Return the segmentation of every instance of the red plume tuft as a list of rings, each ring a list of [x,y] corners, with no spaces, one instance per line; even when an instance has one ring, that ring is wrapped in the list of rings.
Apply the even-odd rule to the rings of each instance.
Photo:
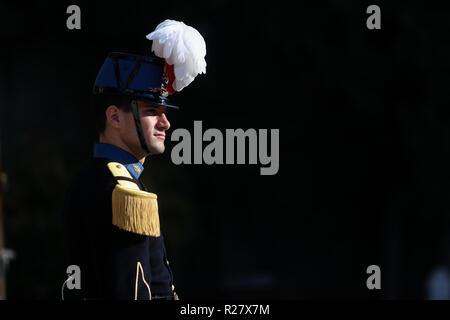
[[[174,69],[174,65],[169,65],[166,61],[165,63],[165,67],[166,71],[169,81],[166,87],[167,90],[169,94],[173,94],[175,91],[173,87],[173,83],[175,79]]]

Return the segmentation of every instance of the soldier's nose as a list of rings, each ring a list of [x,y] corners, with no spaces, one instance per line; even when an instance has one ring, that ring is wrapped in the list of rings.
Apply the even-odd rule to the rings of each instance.
[[[168,130],[170,127],[170,123],[167,118],[165,114],[166,113],[162,113],[160,117],[159,116],[158,124],[158,128],[164,130]]]

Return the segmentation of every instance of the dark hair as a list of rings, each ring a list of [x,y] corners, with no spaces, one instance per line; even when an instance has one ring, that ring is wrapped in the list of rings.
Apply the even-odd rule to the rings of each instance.
[[[115,105],[120,109],[126,112],[131,112],[131,97],[121,95],[107,94],[97,94],[92,96],[92,102],[95,114],[95,120],[97,129],[99,134],[103,133],[105,129],[106,125],[106,115],[105,113],[107,108],[111,105]]]

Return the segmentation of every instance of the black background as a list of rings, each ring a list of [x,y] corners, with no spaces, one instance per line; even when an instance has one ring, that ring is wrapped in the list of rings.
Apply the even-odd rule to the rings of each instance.
[[[151,43],[144,37],[166,18],[180,20],[198,29],[207,42],[207,72],[171,99],[183,109],[167,114],[173,128],[186,128],[193,134],[194,119],[203,121],[203,129],[250,128],[280,129],[280,169],[275,176],[260,176],[260,165],[173,165],[169,154],[174,142],[167,141],[167,153],[147,159],[143,180],[159,196],[160,217],[177,290],[181,298],[368,298],[372,299],[427,298],[427,279],[434,267],[449,265],[448,195],[450,190],[450,138],[449,113],[450,37],[449,8],[418,2],[401,4],[361,1],[319,1],[303,3],[228,1],[195,2],[181,1],[129,1],[123,2],[99,1],[0,3],[0,122],[3,170],[8,174],[8,188],[4,196],[5,245],[17,253],[8,271],[8,299],[59,299],[66,269],[59,217],[66,190],[77,169],[91,156],[96,136],[89,97],[95,77],[108,52],[117,51],[150,55]],[[382,290],[369,291],[366,286],[366,268],[373,263],[381,268]],[[81,30],[66,29],[66,8],[73,3],[81,7]],[[381,6],[381,30],[366,29],[367,9],[372,3]]]

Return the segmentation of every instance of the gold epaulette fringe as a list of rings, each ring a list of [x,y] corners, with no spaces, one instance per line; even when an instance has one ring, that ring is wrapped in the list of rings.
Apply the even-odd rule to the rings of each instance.
[[[113,191],[112,198],[112,221],[113,225],[130,232],[156,237],[160,237],[160,225],[157,198],[156,194],[140,190],[138,186],[134,182],[123,180],[119,180]],[[122,177],[131,178],[130,174],[124,166],[115,162],[112,162],[107,165],[115,177],[121,176]]]

